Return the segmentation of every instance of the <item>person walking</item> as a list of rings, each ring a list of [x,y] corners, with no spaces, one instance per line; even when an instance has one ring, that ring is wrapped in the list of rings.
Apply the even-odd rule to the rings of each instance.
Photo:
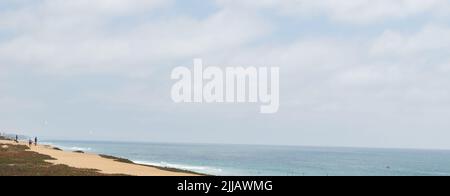
[[[34,139],[34,143],[36,147],[37,146],[38,140],[36,136]]]
[[[29,147],[31,147],[33,142],[30,138],[29,141]]]
[[[18,143],[18,135],[16,135],[15,140],[16,143]]]

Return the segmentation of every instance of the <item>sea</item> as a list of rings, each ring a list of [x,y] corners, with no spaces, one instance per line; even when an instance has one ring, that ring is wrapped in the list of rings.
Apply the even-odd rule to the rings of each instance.
[[[440,150],[387,149],[355,148],[321,147],[293,146],[236,145],[202,144],[141,143],[112,142],[74,141],[45,141],[44,143],[58,147],[64,150],[75,151],[79,150],[93,153],[110,155],[129,159],[136,163],[187,170],[211,175],[224,176],[450,176],[450,151]]]

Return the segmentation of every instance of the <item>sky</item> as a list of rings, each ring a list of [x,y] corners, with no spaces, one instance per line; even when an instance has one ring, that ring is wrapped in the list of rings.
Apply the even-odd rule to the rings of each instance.
[[[314,0],[76,0],[1,0],[0,5],[0,131],[52,139],[203,143],[377,147],[450,149],[450,76],[450,0],[444,0]],[[280,108],[277,114],[259,114],[259,104],[174,104],[170,96],[170,90],[175,81],[170,79],[171,70],[179,66],[191,66],[194,58],[202,58],[205,66],[280,66]]]

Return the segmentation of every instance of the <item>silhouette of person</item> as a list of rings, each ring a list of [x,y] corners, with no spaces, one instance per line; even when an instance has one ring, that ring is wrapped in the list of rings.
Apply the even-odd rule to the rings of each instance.
[[[34,141],[35,145],[36,146],[37,146],[38,140],[36,136],[34,139],[35,143]]]

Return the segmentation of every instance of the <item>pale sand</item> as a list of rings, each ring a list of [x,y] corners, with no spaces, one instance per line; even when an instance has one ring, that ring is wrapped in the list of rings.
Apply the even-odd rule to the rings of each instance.
[[[31,152],[32,151],[49,156],[57,160],[48,160],[48,162],[55,164],[60,164],[67,165],[71,167],[86,169],[95,169],[104,174],[122,174],[136,176],[195,176],[195,174],[186,173],[182,172],[175,172],[162,170],[154,167],[118,162],[111,159],[104,158],[100,156],[95,154],[85,153],[79,153],[64,151],[55,150],[52,146],[42,145],[34,146],[34,144],[31,148]],[[7,144],[15,144],[11,141],[0,140],[0,143]],[[21,143],[21,145],[26,145],[25,143]]]

